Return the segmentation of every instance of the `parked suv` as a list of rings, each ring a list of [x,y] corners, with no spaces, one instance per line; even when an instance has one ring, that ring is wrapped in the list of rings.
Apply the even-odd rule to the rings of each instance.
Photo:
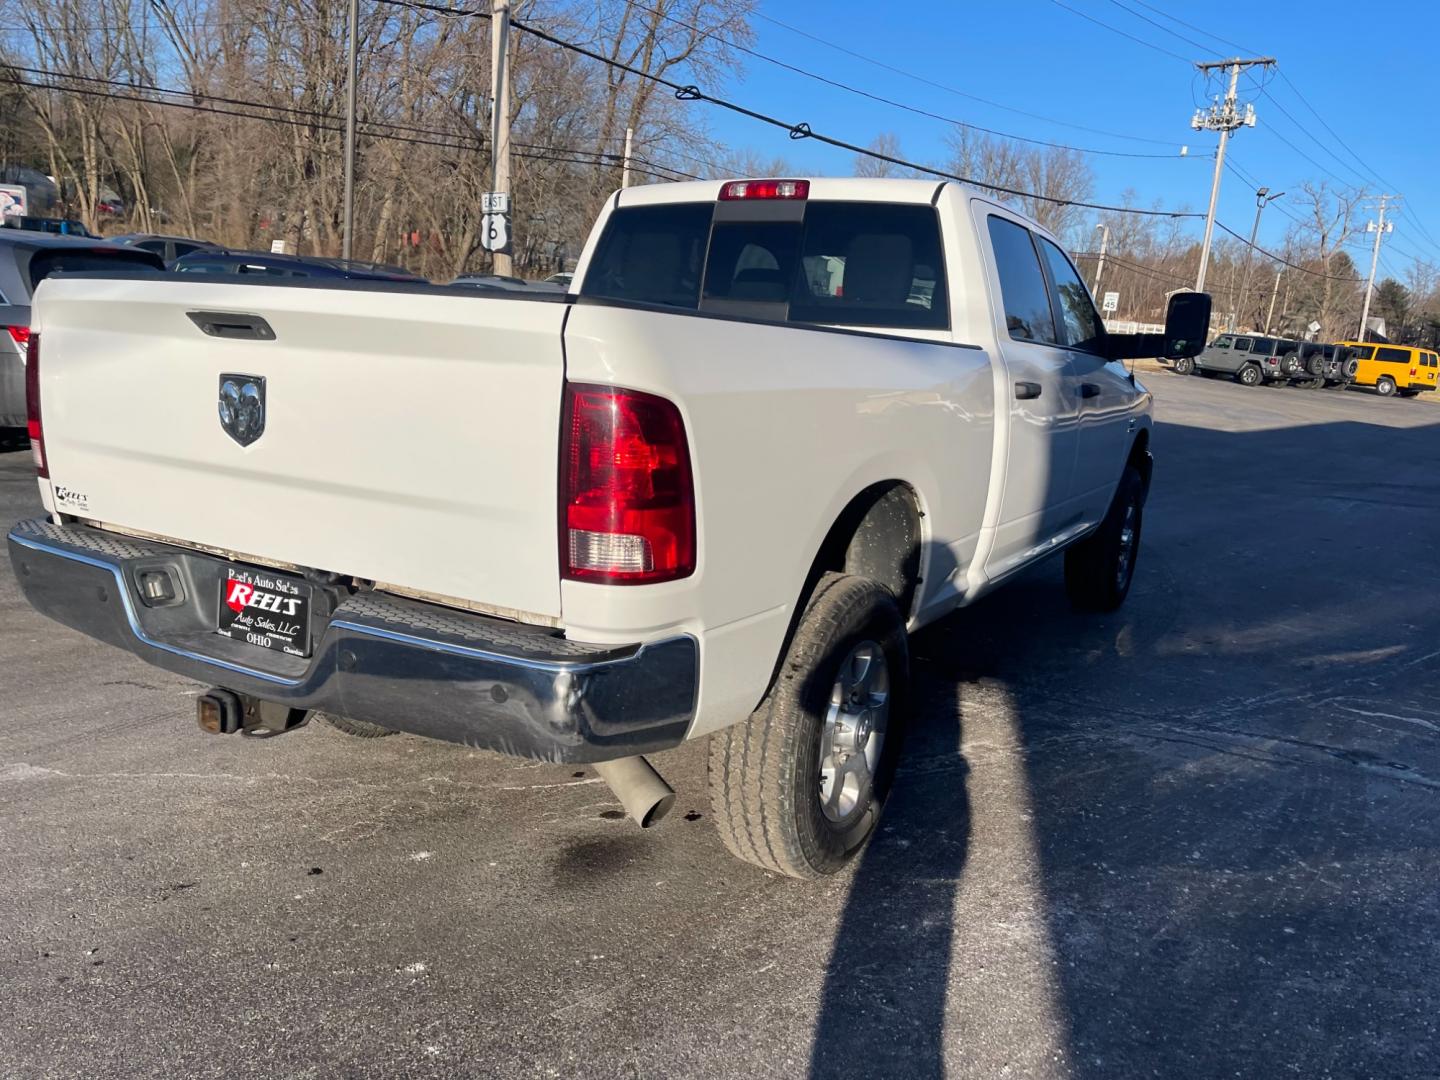
[[[1309,378],[1298,384],[1310,388],[1343,389],[1354,381],[1359,365],[1353,350],[1343,345],[1308,342],[1301,345],[1300,354],[1301,361]]]
[[[1222,334],[1192,360],[1182,358],[1174,364],[1178,374],[1229,374],[1245,386],[1257,386],[1267,382],[1286,382],[1305,378],[1307,373],[1299,354],[1302,343],[1292,340],[1258,335]]]

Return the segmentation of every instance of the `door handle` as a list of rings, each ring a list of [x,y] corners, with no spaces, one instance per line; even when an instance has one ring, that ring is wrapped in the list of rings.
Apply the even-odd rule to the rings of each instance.
[[[1014,385],[1015,397],[1020,400],[1028,400],[1040,397],[1043,389],[1041,383],[1025,381],[1017,381]]]
[[[1100,396],[1102,389],[1099,384],[1091,383],[1081,383],[1079,389],[1079,396],[1086,399]]]
[[[207,311],[188,311],[186,316],[207,336],[236,339],[275,340],[276,334],[264,318],[253,314]]]

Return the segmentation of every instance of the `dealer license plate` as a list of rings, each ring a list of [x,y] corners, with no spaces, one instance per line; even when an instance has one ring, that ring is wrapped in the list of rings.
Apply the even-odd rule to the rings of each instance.
[[[268,572],[230,567],[221,583],[217,633],[229,638],[298,657],[308,657],[310,653],[310,610],[311,588],[308,584]]]

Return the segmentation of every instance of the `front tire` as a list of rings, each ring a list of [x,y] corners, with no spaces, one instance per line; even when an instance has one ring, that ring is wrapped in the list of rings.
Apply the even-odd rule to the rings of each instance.
[[[1141,473],[1132,465],[1127,465],[1104,521],[1090,536],[1067,549],[1065,555],[1065,583],[1071,603],[1078,610],[1097,612],[1112,612],[1124,603],[1132,582],[1140,545],[1145,487]]]
[[[893,595],[883,586],[867,578],[829,573],[818,582],[766,697],[746,721],[711,736],[708,775],[711,809],[721,838],[733,855],[764,869],[803,880],[835,873],[856,856],[872,836],[891,785],[899,753],[908,696],[908,648],[904,622]]]

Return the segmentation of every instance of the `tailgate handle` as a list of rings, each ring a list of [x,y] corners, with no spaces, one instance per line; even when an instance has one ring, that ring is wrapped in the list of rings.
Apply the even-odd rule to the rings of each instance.
[[[1041,383],[1025,381],[1018,381],[1014,384],[1015,398],[1022,400],[1028,400],[1040,397],[1042,392]]]
[[[186,315],[206,336],[235,339],[260,340],[275,340],[276,334],[266,320],[258,315],[239,313],[207,311],[189,311]]]

